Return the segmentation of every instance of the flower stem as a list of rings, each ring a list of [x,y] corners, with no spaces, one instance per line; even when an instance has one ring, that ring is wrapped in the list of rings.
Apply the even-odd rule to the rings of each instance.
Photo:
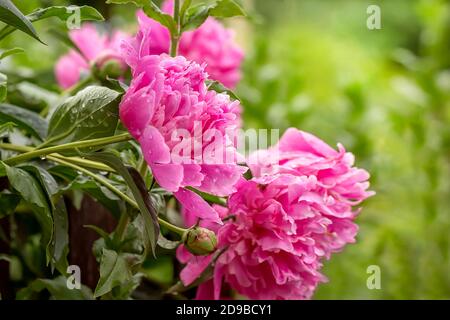
[[[120,142],[128,141],[132,139],[131,135],[128,133],[123,134],[111,137],[95,139],[69,143],[51,147],[44,148],[40,149],[38,148],[15,157],[10,158],[4,161],[7,164],[12,165],[29,160],[33,158],[44,156],[51,154],[74,149],[80,148],[95,147],[107,145]]]
[[[93,178],[96,181],[103,185],[133,207],[139,210],[139,207],[136,202],[118,189],[101,176],[94,173],[88,170],[84,167],[110,172],[115,172],[110,167],[98,162],[75,157],[65,157],[61,155],[52,153],[47,155],[45,159],[64,165]],[[0,143],[0,149],[10,150],[12,151],[32,153],[35,149],[31,147],[15,145],[14,144]],[[158,222],[169,230],[181,236],[185,234],[187,230],[176,226],[158,217]]]
[[[59,159],[52,156],[48,156],[47,158],[52,161],[65,165],[74,169],[89,176],[99,183],[103,185],[111,191],[133,207],[139,210],[138,204],[131,198],[122,192],[117,188],[110,183],[107,179],[88,170],[68,162],[64,160]],[[187,230],[176,226],[158,217],[159,224],[165,227],[169,230],[183,237],[186,234]]]
[[[116,228],[116,233],[115,231],[116,236],[119,241],[123,241],[125,236],[127,227],[130,221],[129,215],[125,212],[123,212],[120,217],[118,224]]]
[[[89,160],[78,157],[66,157],[56,153],[50,155],[50,156],[63,160],[85,167],[102,171],[111,172],[116,172],[112,168],[102,163]],[[31,147],[25,146],[21,146],[12,144],[4,143],[0,143],[0,149],[8,150],[25,153],[34,151],[36,149]]]
[[[174,19],[177,27],[176,34],[171,34],[171,46],[170,55],[173,57],[177,56],[178,52],[178,45],[181,34],[180,33],[180,0],[175,0],[174,5]]]

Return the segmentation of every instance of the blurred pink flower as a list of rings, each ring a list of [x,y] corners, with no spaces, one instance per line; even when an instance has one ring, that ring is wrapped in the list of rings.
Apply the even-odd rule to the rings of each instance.
[[[86,23],[79,29],[74,29],[69,32],[69,37],[76,46],[79,51],[72,49],[65,55],[59,59],[55,67],[55,74],[58,84],[63,88],[68,88],[76,84],[80,79],[82,72],[88,72],[91,64],[96,63],[101,64],[109,60],[115,60],[122,66],[125,71],[126,65],[120,55],[120,44],[122,40],[130,39],[128,35],[120,31],[116,31],[110,36],[99,34],[97,30],[93,24]]]
[[[276,147],[254,154],[249,161],[254,177],[250,182],[243,179],[238,183],[236,192],[230,196],[228,203],[229,216],[233,218],[218,229],[219,249],[224,250],[215,263],[213,279],[199,287],[197,298],[205,299],[219,298],[223,281],[239,293],[251,299],[310,299],[318,284],[327,280],[320,272],[323,259],[329,259],[332,253],[340,251],[347,243],[354,243],[358,228],[353,221],[358,213],[353,207],[375,193],[367,191],[369,174],[365,170],[353,168],[353,155],[345,152],[342,146],[336,151],[317,138],[310,134],[293,129],[289,129]],[[185,285],[192,283],[196,275],[201,274],[211,260],[211,256],[199,258],[188,254],[180,248],[178,257],[182,263],[188,263],[180,276]],[[221,218],[228,214],[221,212]]]
[[[222,24],[215,19],[210,17],[196,30],[183,33],[179,45],[179,54],[185,57],[189,60],[194,61],[200,64],[206,63],[206,69],[211,79],[218,81],[231,89],[235,88],[241,77],[240,67],[244,56],[243,51],[235,44],[233,31],[225,28]],[[166,27],[148,17],[140,10],[137,14],[140,25],[140,29],[146,28],[151,30],[149,37],[150,44],[147,54],[154,54],[169,53],[170,43],[170,34]],[[163,10],[168,13],[172,13],[173,9],[173,1],[169,0],[164,3]]]
[[[156,180],[160,186],[173,193],[183,205],[195,212],[198,218],[214,220],[220,223],[217,213],[199,196],[184,188],[189,186],[205,192],[220,196],[227,196],[235,190],[234,186],[246,169],[236,164],[235,157],[235,146],[229,134],[235,132],[240,122],[240,105],[238,101],[232,102],[227,95],[208,90],[205,83],[207,76],[204,67],[181,56],[173,58],[166,55],[139,55],[146,46],[136,46],[140,39],[146,39],[146,33],[139,33],[135,39],[123,45],[125,59],[134,65],[132,82],[120,105],[120,116],[123,123],[141,146],[145,158]],[[208,159],[210,150],[218,157],[214,159]]]

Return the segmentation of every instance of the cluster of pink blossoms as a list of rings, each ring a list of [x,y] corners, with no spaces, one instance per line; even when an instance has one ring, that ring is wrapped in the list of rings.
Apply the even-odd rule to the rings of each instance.
[[[70,35],[82,54],[72,51],[58,61],[56,75],[61,86],[68,87],[77,82],[81,72],[91,64],[112,57],[132,68],[132,81],[120,105],[120,115],[122,122],[141,146],[143,154],[158,184],[175,195],[183,207],[182,213],[187,226],[200,225],[213,231],[218,235],[218,252],[207,256],[195,256],[182,245],[176,250],[179,261],[186,265],[179,276],[185,285],[190,285],[212,264],[214,268],[212,279],[200,285],[197,292],[197,299],[218,299],[223,297],[224,287],[233,289],[238,293],[252,299],[310,299],[319,283],[327,280],[320,272],[324,259],[329,259],[332,253],[342,250],[347,243],[354,243],[358,228],[354,221],[359,212],[355,207],[374,193],[368,190],[369,173],[354,166],[354,157],[340,146],[337,151],[310,134],[290,128],[275,147],[256,152],[246,160],[254,178],[245,181],[243,175],[247,169],[237,164],[236,142],[232,134],[241,126],[241,107],[238,101],[232,101],[229,96],[209,90],[206,83],[209,77],[233,89],[240,78],[240,66],[243,56],[232,40],[232,33],[211,17],[197,30],[184,33],[180,41],[180,57],[169,57],[170,36],[168,30],[138,11],[139,30],[135,37],[131,38],[116,32],[110,39],[98,35],[90,24],[80,30],[72,31]],[[228,198],[227,207],[211,206],[188,187],[219,196]],[[214,162],[205,160],[212,149],[212,154],[233,155]],[[172,11],[173,1],[165,1],[163,11]],[[119,39],[125,39],[119,51]]]
[[[268,150],[260,151],[251,156],[248,162],[254,178],[249,181],[241,179],[236,187],[237,191],[231,195],[228,201],[228,208],[218,209],[222,219],[229,217],[223,226],[204,225],[218,231],[219,250],[224,250],[215,263],[213,280],[200,285],[197,294],[198,299],[220,299],[223,282],[239,293],[253,299],[309,299],[320,282],[327,280],[320,272],[323,259],[329,259],[331,253],[340,251],[346,244],[354,242],[358,229],[357,225],[353,222],[359,211],[352,209],[374,193],[367,190],[369,174],[364,170],[353,167],[354,159],[352,153],[346,153],[342,146],[336,151],[314,136],[296,129],[289,129],[276,146]],[[211,262],[213,256],[195,257],[182,247],[178,251],[178,257],[180,261],[187,264],[180,277],[185,285],[192,283],[205,269]],[[193,218],[188,210],[185,214],[187,223],[193,223]]]
[[[225,28],[216,19],[209,17],[199,28],[193,31],[184,32],[180,40],[179,47],[179,54],[192,61],[202,64],[206,63],[206,71],[212,79],[220,82],[230,89],[234,89],[241,77],[240,68],[244,56],[243,52],[233,41],[234,36],[233,31]],[[150,42],[149,53],[158,55],[164,53],[169,53],[170,43],[170,34],[167,28],[163,26],[159,23],[149,18],[140,10],[137,15],[141,25],[152,30],[150,34]],[[163,5],[163,11],[170,14],[173,12],[174,0],[166,0]]]
[[[152,29],[141,21],[140,29],[135,38],[122,44],[123,56],[132,69],[133,79],[129,88],[120,105],[120,115],[123,123],[141,146],[146,160],[152,171],[154,177],[160,186],[173,193],[182,204],[194,211],[199,218],[212,220],[221,223],[217,213],[200,197],[184,187],[194,187],[201,191],[220,196],[227,196],[235,191],[235,185],[242,175],[247,169],[238,165],[233,134],[239,128],[241,107],[239,101],[231,101],[228,95],[208,90],[206,83],[208,76],[203,65],[192,62],[181,56],[173,58],[165,54],[151,55],[151,35]],[[212,161],[208,161],[210,153],[218,155],[221,159],[215,159],[211,154]]]
[[[70,30],[69,36],[71,40],[77,47],[78,51],[72,49],[65,55],[58,60],[55,69],[55,74],[58,84],[63,88],[68,88],[76,84],[80,79],[82,72],[88,73],[92,64],[96,64],[100,67],[105,62],[109,60],[115,60],[125,72],[127,66],[120,54],[120,45],[123,40],[129,39],[129,35],[120,31],[116,31],[110,36],[100,34],[93,24],[86,23],[79,29]]]

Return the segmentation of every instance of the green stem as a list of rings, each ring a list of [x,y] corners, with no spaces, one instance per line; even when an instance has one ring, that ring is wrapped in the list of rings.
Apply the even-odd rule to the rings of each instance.
[[[169,230],[179,235],[183,238],[188,231],[187,229],[181,228],[174,225],[158,217],[158,220],[160,225],[165,227]]]
[[[118,224],[116,228],[116,236],[119,241],[123,241],[124,239],[127,227],[130,221],[129,215],[126,213],[122,213],[119,220]]]
[[[176,23],[177,27],[176,34],[171,34],[171,46],[170,55],[173,57],[177,56],[178,52],[178,43],[181,35],[180,32],[180,0],[175,0],[174,5],[174,19]]]
[[[52,161],[65,165],[74,169],[89,176],[99,183],[103,185],[111,191],[133,207],[139,210],[138,204],[132,199],[110,183],[110,182],[103,177],[96,174],[86,169],[73,164],[61,159],[55,158],[52,156],[48,156],[47,158]],[[187,230],[176,226],[158,217],[159,224],[165,227],[169,230],[182,236],[186,234]]]
[[[147,173],[148,167],[147,163],[144,158],[143,155],[140,161],[138,166],[138,170],[141,175],[141,176],[145,178]]]
[[[85,167],[102,171],[111,172],[116,172],[112,168],[102,163],[80,158],[81,157],[66,157],[56,153],[50,155],[61,160],[63,160]],[[0,143],[0,149],[8,150],[25,153],[30,152],[36,149],[31,147],[4,143]]]
[[[89,176],[106,187],[107,188],[133,207],[139,210],[139,207],[136,202],[107,181],[106,179],[84,168],[85,167],[89,167],[103,171],[113,171],[111,168],[101,163],[74,157],[66,157],[56,154],[49,154],[45,159],[64,165]],[[24,146],[20,146],[12,144],[0,143],[0,149],[2,149],[20,152],[32,152],[35,148]],[[176,226],[158,217],[158,222],[169,230],[183,236],[187,230]]]
[[[200,196],[205,200],[210,203],[219,205],[225,207],[227,207],[227,200],[223,198],[210,194],[203,192],[191,187],[188,187],[186,188],[194,192]]]
[[[120,142],[128,141],[132,139],[131,135],[128,133],[123,134],[111,137],[74,142],[46,148],[38,149],[31,151],[15,157],[13,157],[4,161],[7,164],[12,165],[29,160],[33,158],[40,157],[55,153],[61,153],[59,152],[80,148],[95,147],[107,145]]]

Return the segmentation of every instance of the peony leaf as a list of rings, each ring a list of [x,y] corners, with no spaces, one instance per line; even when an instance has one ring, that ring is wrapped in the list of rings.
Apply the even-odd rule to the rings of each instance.
[[[103,21],[104,19],[102,15],[94,8],[89,6],[73,6],[55,6],[39,9],[27,15],[26,18],[30,22],[34,22],[38,21],[52,17],[56,17],[63,21],[67,21],[70,19],[74,18],[78,21],[75,22],[90,21]],[[0,40],[17,30],[11,26],[5,26],[0,32]]]
[[[66,21],[74,15],[75,11],[79,16],[80,21],[103,21],[104,17],[94,8],[89,6],[78,6],[72,5],[70,6],[55,6],[39,9],[27,15],[27,18],[32,22],[41,20],[52,17],[56,17],[63,21]]]
[[[2,102],[6,99],[7,95],[7,80],[8,80],[6,75],[2,73],[0,73],[0,102]]]
[[[53,299],[58,300],[93,300],[93,295],[90,289],[86,286],[82,285],[80,290],[72,290],[68,288],[67,283],[68,280],[63,276],[60,276],[54,279],[38,279],[33,281],[29,286],[25,288],[20,290],[17,294],[17,300],[30,300],[34,293],[38,293],[46,289],[51,295]]]
[[[34,38],[39,41],[42,42],[38,36],[36,31],[31,23],[28,18],[24,16],[16,6],[9,0],[0,0],[0,20],[8,25],[8,26],[3,29],[10,28],[13,30],[18,29]],[[0,31],[0,39],[3,38]]]
[[[0,60],[1,60],[7,57],[15,54],[24,53],[24,49],[16,47],[11,49],[5,50],[0,54]]]
[[[42,230],[42,234],[41,241],[47,252],[47,262],[49,262],[49,255],[52,237],[53,237],[53,224],[52,209],[48,200],[50,195],[47,195],[45,190],[38,180],[25,170],[20,168],[10,167],[1,162],[0,161],[0,166],[7,176],[12,188],[21,195],[26,203],[31,209],[40,225]]]
[[[94,293],[94,297],[99,297],[109,292],[114,288],[121,285],[132,277],[131,273],[124,255],[118,253],[114,251],[103,248],[100,263],[100,278]]]
[[[219,93],[226,93],[232,100],[236,100],[240,101],[240,98],[231,90],[227,88],[221,83],[217,81],[209,80],[206,81],[206,82],[208,89],[215,91]]]
[[[185,13],[182,17],[182,31],[186,31],[198,28],[204,23],[209,16],[221,18],[228,18],[236,16],[246,16],[246,14],[240,5],[233,0],[219,0],[211,4],[199,4],[191,7],[187,9],[185,9]]]
[[[104,137],[113,135],[116,129],[118,121],[118,105],[121,94],[115,91],[105,87],[95,86],[89,86],[76,94],[75,96],[69,98],[59,106],[57,108],[50,119],[47,139],[46,143],[47,145],[64,143]]]
[[[51,261],[52,268],[56,267],[58,271],[64,274],[66,271],[68,265],[67,256],[69,252],[68,219],[67,210],[63,199],[59,194],[59,187],[56,181],[48,171],[36,165],[24,165],[19,167],[25,170],[32,175],[39,181],[45,192],[53,218],[53,237],[47,251],[47,261]]]
[[[3,218],[8,215],[12,214],[19,203],[21,198],[18,195],[9,193],[0,193],[0,219]]]
[[[110,4],[127,4],[132,3],[138,7],[143,9],[146,15],[155,20],[159,22],[163,25],[167,27],[172,34],[177,34],[177,25],[175,21],[172,16],[163,12],[153,1],[149,0],[107,0],[106,2]]]
[[[113,168],[119,175],[121,175],[130,189],[137,204],[140,210],[144,223],[145,232],[144,233],[146,250],[150,249],[154,256],[159,233],[159,224],[157,220],[157,216],[150,197],[147,191],[144,181],[138,172],[133,168],[124,166],[120,158],[109,152],[101,152],[99,153],[95,153],[85,156],[89,159],[101,162]]]
[[[0,104],[0,124],[11,122],[17,125],[17,127],[23,130],[29,134],[41,140],[45,138],[48,126],[47,121],[36,113],[13,105],[7,104]]]
[[[220,0],[216,2],[216,3],[211,9],[209,13],[211,16],[223,18],[228,18],[236,16],[246,16],[246,14],[241,6],[233,0]]]

